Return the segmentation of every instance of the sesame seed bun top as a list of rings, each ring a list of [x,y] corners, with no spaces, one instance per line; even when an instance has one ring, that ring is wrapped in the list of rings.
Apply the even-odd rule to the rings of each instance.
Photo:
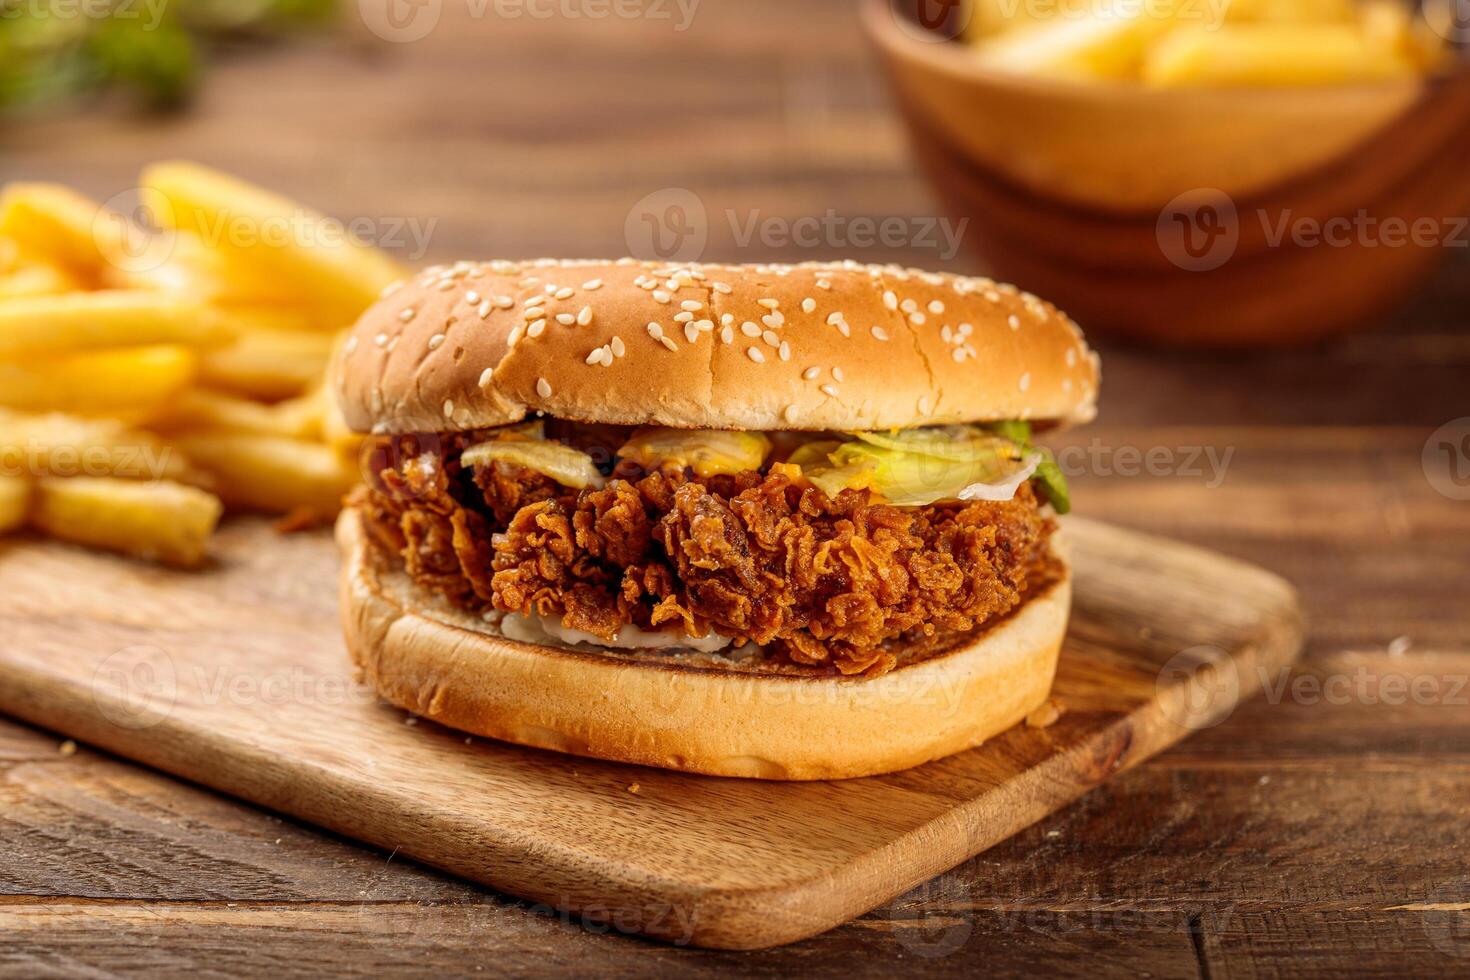
[[[340,351],[336,386],[347,423],[360,432],[460,431],[513,423],[535,412],[577,421],[752,430],[858,430],[1011,419],[1083,423],[1094,416],[1100,367],[1075,324],[1055,307],[1011,286],[982,279],[855,263],[730,266],[622,261],[467,262],[431,268],[389,290],[358,322]]]

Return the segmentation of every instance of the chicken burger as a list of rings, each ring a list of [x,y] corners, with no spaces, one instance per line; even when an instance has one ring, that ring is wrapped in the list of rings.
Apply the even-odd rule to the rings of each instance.
[[[365,482],[340,520],[346,641],[364,675],[389,702],[456,729],[543,749],[706,774],[777,779],[830,779],[893,771],[960,751],[1011,727],[1047,700],[1067,623],[1070,580],[1055,521],[1069,501],[1057,463],[1032,441],[1032,429],[1085,421],[1094,414],[1099,366],[1074,323],[1050,305],[1010,286],[981,279],[854,263],[728,266],[619,261],[468,262],[430,269],[387,292],[342,346],[336,384],[346,422],[366,435]]]

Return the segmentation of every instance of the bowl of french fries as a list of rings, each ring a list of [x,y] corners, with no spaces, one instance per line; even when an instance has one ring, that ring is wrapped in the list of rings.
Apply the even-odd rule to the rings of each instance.
[[[207,565],[216,526],[229,513],[276,514],[283,531],[329,522],[358,476],[359,439],[347,430],[323,385],[327,366],[343,330],[402,272],[393,258],[347,235],[338,222],[274,194],[196,164],[169,161],[146,169],[135,190],[136,206],[125,213],[53,183],[13,183],[0,190],[0,533],[29,532],[178,567]]]
[[[1172,343],[1241,346],[1309,340],[1371,322],[1433,268],[1443,249],[1417,241],[1389,250],[1363,236],[1339,248],[1299,242],[1295,223],[1345,218],[1447,221],[1470,205],[1470,169],[1445,165],[1470,153],[1470,87],[1449,4],[1430,0],[1420,7],[1383,0],[869,0],[863,17],[896,91],[918,157],[953,215],[971,218],[969,239],[995,273],[1056,299],[1091,326],[1135,338]],[[1193,223],[1179,246],[1169,240],[1169,222]],[[1228,254],[1200,260],[1215,240],[1227,238]]]

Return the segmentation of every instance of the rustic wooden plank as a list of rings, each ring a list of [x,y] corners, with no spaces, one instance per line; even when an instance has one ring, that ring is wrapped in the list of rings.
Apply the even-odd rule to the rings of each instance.
[[[555,756],[490,743],[474,746],[425,722],[416,731],[349,682],[332,597],[320,589],[338,564],[334,545],[321,534],[282,538],[258,522],[243,522],[221,535],[218,568],[205,575],[178,575],[45,543],[22,544],[0,558],[0,586],[11,600],[2,614],[10,644],[0,652],[0,703],[8,710],[166,769],[467,876],[568,909],[613,902],[624,908],[677,910],[697,921],[697,944],[746,948],[790,941],[830,928],[992,845],[1187,733],[1193,697],[1209,680],[1160,669],[1183,649],[1210,642],[1237,660],[1241,681],[1233,694],[1205,707],[1205,717],[1252,693],[1254,670],[1274,671],[1294,657],[1299,638],[1294,597],[1271,575],[1194,550],[1085,522],[1068,525],[1076,578],[1074,621],[1053,693],[1068,709],[1051,729],[1015,728],[984,748],[901,773],[859,781],[799,784],[706,779]]]
[[[850,977],[855,959],[937,977],[1038,975],[1087,979],[1112,970],[1172,979],[1197,977],[1197,958],[1185,917],[1173,913],[1120,915],[1017,910],[964,920],[942,912],[917,914],[897,907],[889,918],[866,920],[795,946],[751,953],[691,952],[627,939],[616,926],[573,924],[546,909],[531,913],[490,904],[444,906],[392,905],[284,907],[271,905],[227,907],[56,904],[49,906],[0,906],[0,970],[45,975],[93,969],[162,977],[222,976],[246,972],[283,977],[348,976],[436,976],[484,973],[500,976],[577,975],[659,977],[783,976]]]

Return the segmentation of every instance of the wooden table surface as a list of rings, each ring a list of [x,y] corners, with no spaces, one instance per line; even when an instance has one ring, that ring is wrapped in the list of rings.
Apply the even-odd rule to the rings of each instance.
[[[1433,430],[1470,413],[1470,262],[1455,248],[1435,284],[1378,330],[1316,349],[1260,356],[1169,355],[1107,346],[1101,420],[1067,437],[1080,513],[1189,540],[1269,566],[1300,587],[1312,622],[1304,662],[1294,679],[1269,678],[1270,695],[990,852],[845,927],[795,946],[745,955],[666,947],[568,920],[87,749],[64,753],[59,737],[0,719],[0,976],[448,973],[630,975],[929,973],[1196,976],[1470,975],[1470,504],[1435,491],[1421,457]],[[853,257],[965,268],[933,248],[856,247],[832,230],[820,248],[740,240],[751,219],[934,215],[846,1],[703,0],[686,31],[667,20],[471,16],[488,6],[445,0],[437,29],[415,44],[335,40],[240,53],[216,66],[192,115],[156,121],[113,110],[0,130],[0,179],[59,179],[106,197],[128,188],[145,161],[188,156],[238,172],[340,215],[432,224],[426,258],[625,253],[627,214],[646,195],[688,188],[707,213],[710,259]]]

